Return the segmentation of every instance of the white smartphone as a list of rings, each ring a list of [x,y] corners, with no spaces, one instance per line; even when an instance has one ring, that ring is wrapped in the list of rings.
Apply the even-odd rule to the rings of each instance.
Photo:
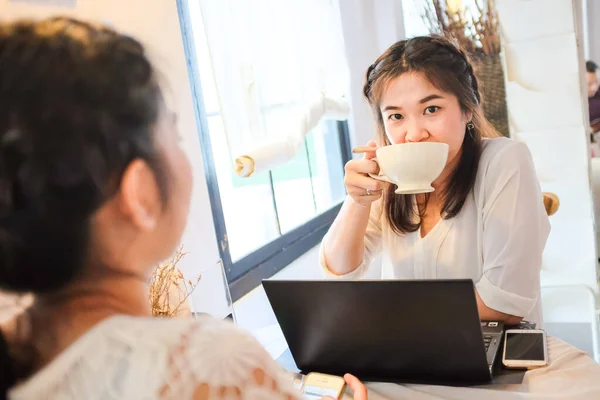
[[[342,377],[318,373],[309,373],[304,379],[302,390],[303,396],[306,399],[312,400],[320,399],[325,396],[330,396],[336,399],[341,399],[345,388],[345,382]]]
[[[510,329],[505,331],[503,359],[503,365],[508,368],[521,369],[529,369],[543,367],[547,366],[548,362],[547,347],[547,340],[545,331],[538,329]]]

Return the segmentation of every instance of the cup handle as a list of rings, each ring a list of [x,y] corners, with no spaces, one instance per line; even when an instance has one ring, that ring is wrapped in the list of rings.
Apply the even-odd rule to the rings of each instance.
[[[383,175],[378,175],[370,173],[368,175],[372,178],[377,180],[385,182],[394,184],[394,182],[390,180],[387,176]]]

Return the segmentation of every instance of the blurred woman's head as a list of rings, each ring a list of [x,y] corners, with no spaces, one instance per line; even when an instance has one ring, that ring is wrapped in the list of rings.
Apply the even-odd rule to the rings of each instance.
[[[382,54],[367,70],[363,92],[373,109],[377,124],[379,140],[383,145],[411,142],[430,141],[448,143],[449,153],[446,169],[440,178],[445,182],[438,182],[443,202],[443,214],[445,218],[451,218],[460,212],[467,196],[473,187],[481,150],[481,138],[485,136],[497,136],[496,132],[483,116],[478,82],[468,58],[463,52],[446,39],[434,36],[414,38],[397,42]],[[416,230],[420,224],[414,222],[412,195],[396,196],[391,187],[386,200],[386,208],[392,227],[398,232],[407,232]]]
[[[598,67],[596,63],[590,60],[586,62],[586,79],[588,91],[588,98],[594,97],[598,91],[599,86],[597,73]]]
[[[109,29],[66,18],[54,18],[36,22],[23,21],[0,26],[0,288],[18,292],[48,293],[59,290],[77,279],[95,279],[105,273],[144,277],[156,263],[170,254],[178,243],[186,223],[191,191],[191,168],[179,145],[175,117],[165,106],[155,72],[140,42]]]

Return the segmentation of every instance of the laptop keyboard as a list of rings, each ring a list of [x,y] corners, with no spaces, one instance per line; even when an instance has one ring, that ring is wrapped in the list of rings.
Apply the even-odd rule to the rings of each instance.
[[[481,324],[486,356],[488,363],[489,369],[492,374],[493,368],[499,352],[502,339],[503,327],[504,329],[503,323],[498,321],[482,321]]]
[[[490,335],[485,335],[483,336],[485,347],[486,352],[488,351],[493,337]]]

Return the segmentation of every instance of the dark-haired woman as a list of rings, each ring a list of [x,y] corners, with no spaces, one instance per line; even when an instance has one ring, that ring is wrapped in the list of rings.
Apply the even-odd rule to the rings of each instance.
[[[348,278],[361,277],[376,254],[382,255],[382,279],[447,279],[470,278],[475,282],[475,291],[480,319],[502,320],[510,324],[518,323],[522,318],[540,323],[541,317],[539,277],[543,251],[550,228],[530,153],[524,144],[500,137],[483,116],[478,82],[467,56],[450,42],[440,37],[418,37],[393,44],[367,71],[364,95],[372,107],[377,123],[377,141],[369,142],[369,146],[416,142],[443,142],[449,145],[448,161],[441,175],[433,182],[434,192],[428,194],[396,195],[392,186],[369,177],[369,173],[379,173],[374,152],[366,154],[364,158],[350,161],[346,166],[345,183],[348,195],[342,209],[322,243],[321,262],[327,273]]]
[[[24,313],[0,327],[0,398],[19,399],[284,399],[301,398],[292,388],[292,383],[253,337],[225,322],[207,318],[196,320],[163,320],[151,318],[147,294],[147,280],[154,266],[174,252],[186,224],[191,191],[191,167],[179,144],[174,115],[166,109],[154,70],[139,42],[106,28],[63,17],[40,21],[0,24],[0,289],[18,293],[34,293],[34,304]],[[355,377],[345,376],[357,399],[366,399],[366,389]]]

